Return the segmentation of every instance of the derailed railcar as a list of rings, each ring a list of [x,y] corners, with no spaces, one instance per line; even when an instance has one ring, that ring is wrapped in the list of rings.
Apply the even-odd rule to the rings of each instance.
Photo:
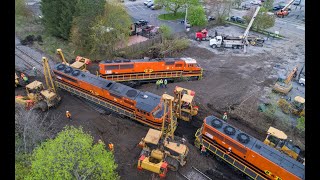
[[[162,97],[149,92],[143,92],[122,84],[111,81],[105,79],[86,72],[83,72],[77,69],[74,69],[61,63],[59,63],[53,68],[53,72],[56,78],[56,83],[58,87],[88,100],[98,105],[103,107],[114,111],[120,114],[124,115],[156,129],[160,129],[163,119],[163,109],[160,102]]]
[[[202,127],[197,131],[195,145],[199,148],[203,146],[218,158],[223,160],[248,176],[254,179],[296,180],[305,180],[305,169],[303,164],[295,160],[283,153],[267,145],[253,137],[245,133],[223,121],[213,116],[209,116],[204,119]],[[231,152],[227,150],[230,148]]]

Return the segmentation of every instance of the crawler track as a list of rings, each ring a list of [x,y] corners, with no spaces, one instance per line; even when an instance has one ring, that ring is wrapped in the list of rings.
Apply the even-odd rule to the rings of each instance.
[[[191,171],[188,171],[188,173],[184,174],[179,173],[183,176],[183,177],[189,180],[213,180],[207,176],[202,172],[196,168],[192,166]]]

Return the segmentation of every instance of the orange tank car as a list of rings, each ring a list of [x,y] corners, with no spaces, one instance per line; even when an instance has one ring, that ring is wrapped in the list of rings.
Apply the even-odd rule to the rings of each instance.
[[[198,79],[202,79],[202,68],[198,64],[196,60],[191,58],[166,58],[162,59],[158,58],[159,59],[154,59],[146,60],[148,59],[126,60],[106,60],[99,63],[99,72],[100,76],[109,80],[118,81],[123,81],[146,80],[150,80],[163,78],[167,78],[169,79],[185,77],[185,78]]]
[[[161,101],[161,97],[157,95],[153,94],[149,92],[143,92],[132,88],[122,84],[107,80],[89,73],[81,71],[65,65],[59,62],[53,69],[54,74],[56,77],[56,82],[59,88],[61,88],[86,99],[105,108],[115,111],[120,114],[124,115],[155,128],[160,129],[163,119],[163,112],[160,101]]]
[[[200,130],[200,140],[202,144],[211,150],[210,152],[228,152],[229,148],[231,152],[225,154],[229,155],[222,155],[225,153],[221,153],[218,155],[225,159],[232,165],[239,169],[252,178],[256,179],[297,180],[305,180],[305,170],[304,165],[283,153],[267,145],[255,138],[233,127],[227,123],[213,116],[209,116],[204,119],[202,128]]]

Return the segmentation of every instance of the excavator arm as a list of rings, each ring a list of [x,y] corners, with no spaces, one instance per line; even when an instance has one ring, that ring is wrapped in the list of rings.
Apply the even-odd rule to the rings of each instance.
[[[61,60],[62,58],[62,63],[68,65],[69,67],[69,63],[67,62],[61,49],[57,49],[56,51],[59,56],[60,54]]]
[[[45,57],[42,57],[43,64],[44,70],[44,74],[46,82],[46,84],[48,89],[52,89],[56,94],[57,92],[55,86],[55,85],[52,78],[51,71],[48,61],[49,60]]]

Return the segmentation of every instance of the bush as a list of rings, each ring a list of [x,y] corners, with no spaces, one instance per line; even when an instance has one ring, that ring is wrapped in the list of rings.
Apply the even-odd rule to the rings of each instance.
[[[297,119],[298,124],[297,124],[296,128],[297,126],[297,128],[300,132],[304,132],[305,130],[305,117],[301,116],[301,117]]]

